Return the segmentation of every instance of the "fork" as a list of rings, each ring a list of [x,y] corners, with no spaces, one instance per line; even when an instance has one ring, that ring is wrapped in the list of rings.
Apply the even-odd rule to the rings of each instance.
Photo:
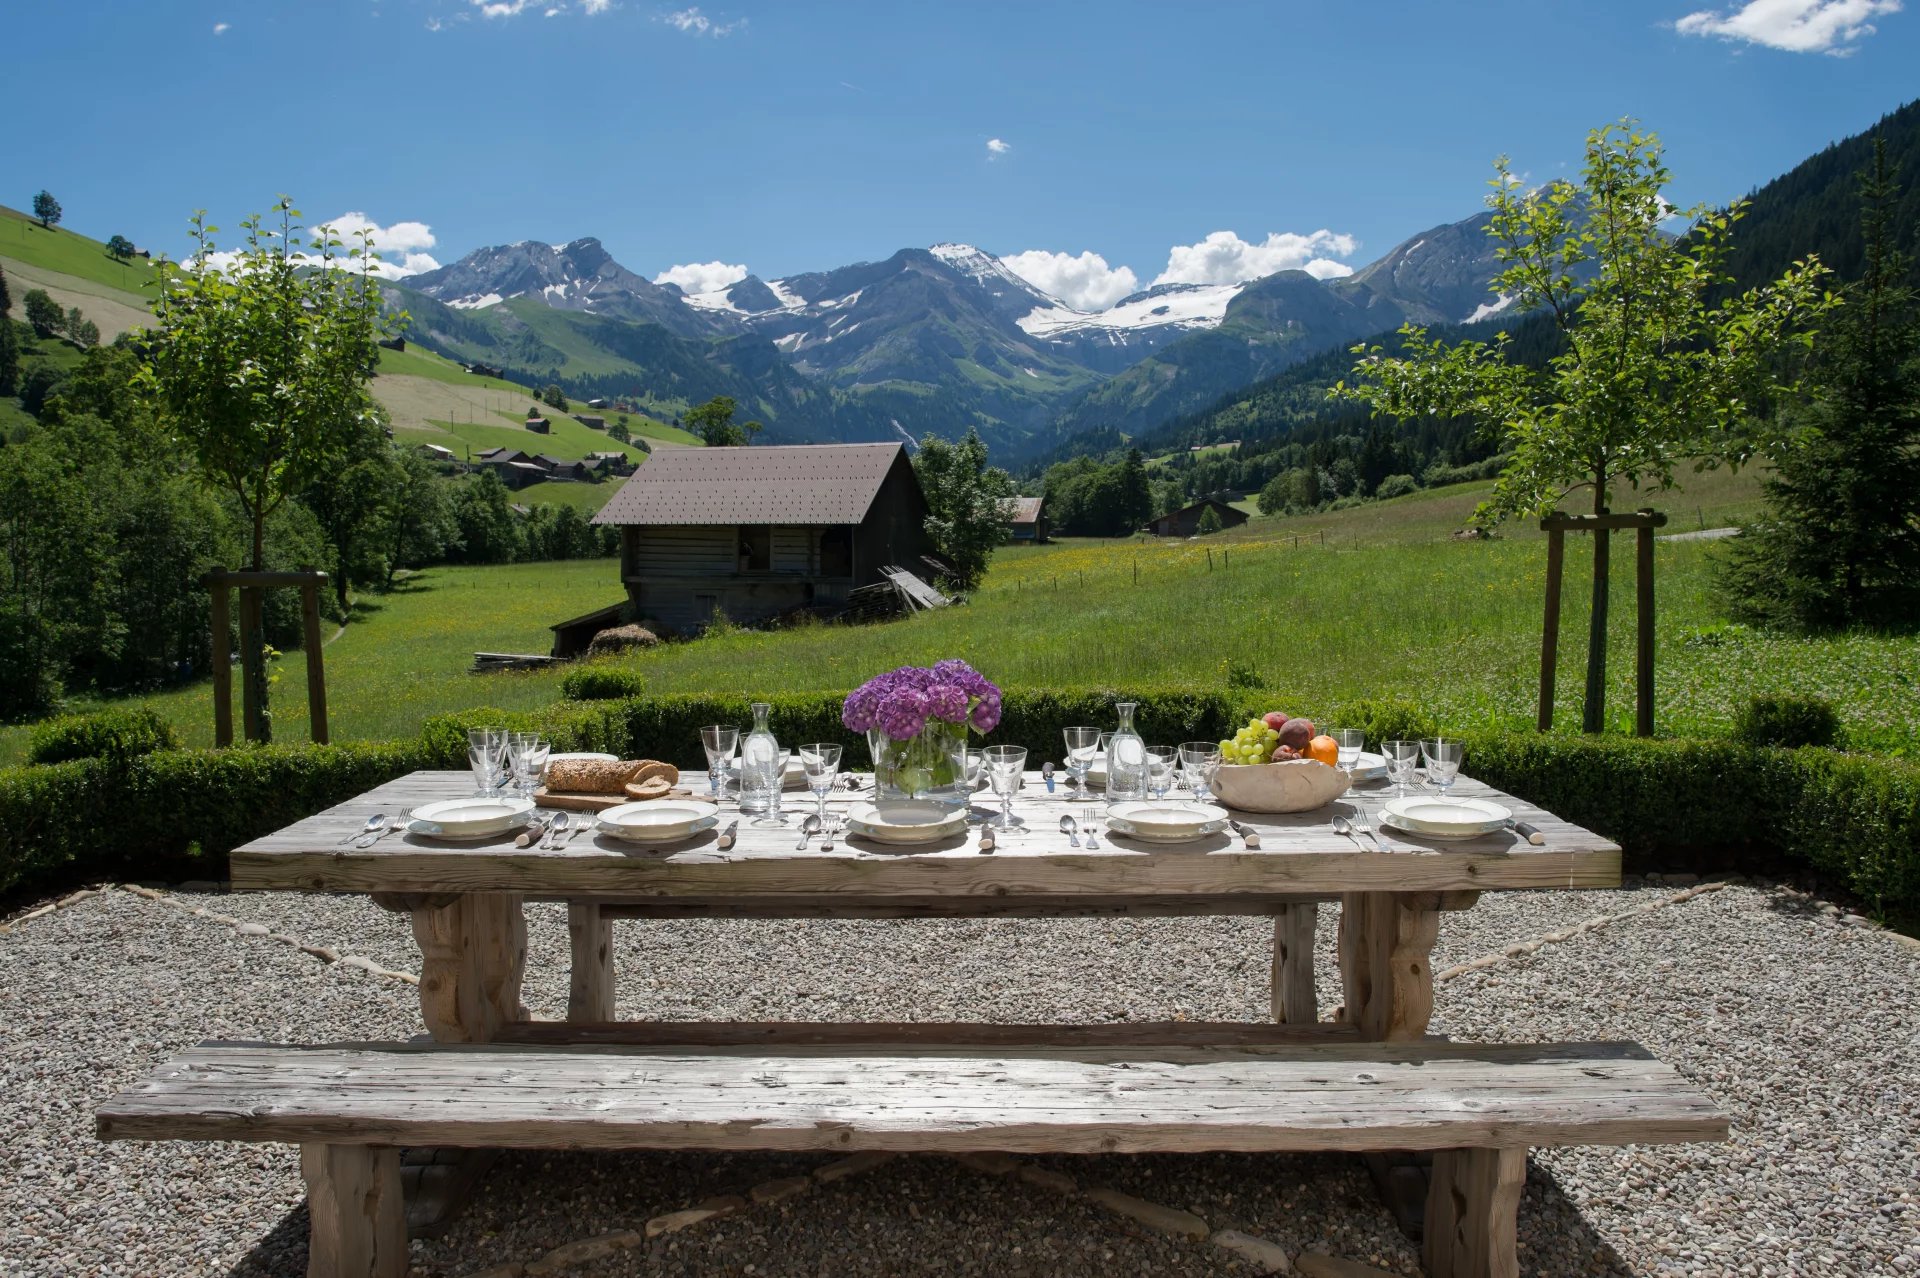
[[[1099,825],[1090,821],[1085,831],[1085,847],[1089,850],[1095,850],[1099,849],[1098,833]]]
[[[354,845],[356,849],[366,849],[407,827],[411,819],[411,809],[403,809],[383,830],[368,833],[355,840]]]
[[[1360,832],[1372,841],[1378,850],[1384,853],[1388,850],[1369,824],[1364,803],[1355,800],[1353,805],[1355,812],[1355,823]]]
[[[843,827],[845,821],[841,818],[835,817],[829,823],[823,832],[820,851],[831,851],[835,844],[835,839]]]

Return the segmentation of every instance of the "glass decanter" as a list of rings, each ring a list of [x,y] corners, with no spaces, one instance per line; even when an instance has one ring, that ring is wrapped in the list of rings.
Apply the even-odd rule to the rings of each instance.
[[[1121,702],[1117,704],[1118,725],[1109,743],[1106,765],[1106,794],[1109,802],[1147,798],[1147,766],[1145,744],[1133,726],[1133,717],[1138,703]]]
[[[785,777],[779,775],[779,749],[777,741],[769,727],[770,703],[757,702],[750,705],[753,721],[752,730],[741,744],[740,763],[740,811],[751,814],[763,813],[771,808]]]

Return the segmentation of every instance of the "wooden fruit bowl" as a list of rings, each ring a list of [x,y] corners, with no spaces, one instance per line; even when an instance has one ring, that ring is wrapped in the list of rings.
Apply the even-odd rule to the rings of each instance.
[[[1346,792],[1351,784],[1346,772],[1316,760],[1292,760],[1287,762],[1246,765],[1223,765],[1218,769],[1213,786],[1216,797],[1228,807],[1251,812],[1274,813],[1304,812],[1326,805]]]

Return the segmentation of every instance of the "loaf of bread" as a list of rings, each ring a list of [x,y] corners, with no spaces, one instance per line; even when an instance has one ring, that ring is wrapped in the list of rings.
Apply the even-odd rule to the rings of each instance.
[[[624,788],[624,793],[630,800],[641,801],[663,798],[672,792],[673,784],[663,776],[657,776],[641,781],[627,783]]]
[[[548,766],[545,785],[550,792],[621,795],[630,784],[663,778],[669,788],[679,780],[678,768],[671,764],[655,760],[556,760]]]

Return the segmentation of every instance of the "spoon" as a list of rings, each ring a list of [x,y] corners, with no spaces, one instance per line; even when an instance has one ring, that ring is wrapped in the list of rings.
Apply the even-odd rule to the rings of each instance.
[[[796,846],[796,850],[801,850],[805,848],[809,838],[821,829],[821,819],[817,813],[807,815],[801,827],[800,838]]]
[[[1335,833],[1347,837],[1353,841],[1357,847],[1364,851],[1364,846],[1354,832],[1352,825],[1345,816],[1334,816],[1331,825]]]
[[[557,812],[549,826],[546,847],[551,848],[557,847],[561,836],[567,829],[570,823],[569,815],[564,811]]]
[[[1060,830],[1068,835],[1070,846],[1077,849],[1081,846],[1077,834],[1077,823],[1072,815],[1064,815],[1060,818],[1059,825]]]
[[[363,836],[376,834],[382,830],[386,821],[386,813],[377,813],[369,818],[362,829],[348,835],[340,841],[339,846],[344,846]]]

